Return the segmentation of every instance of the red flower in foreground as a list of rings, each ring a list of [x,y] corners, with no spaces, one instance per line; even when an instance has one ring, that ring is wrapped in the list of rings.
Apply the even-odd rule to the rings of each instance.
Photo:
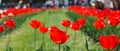
[[[40,26],[40,32],[42,33],[46,33],[48,31],[48,27],[42,26]]]
[[[30,23],[31,27],[37,29],[41,24],[42,23],[38,20],[32,20]]]
[[[101,19],[97,20],[94,24],[94,26],[98,29],[102,29],[106,27],[106,24],[103,19]]]
[[[81,25],[78,23],[73,23],[71,26],[72,29],[76,31],[77,30],[81,29],[82,25]]]
[[[16,24],[14,20],[7,20],[3,23],[9,28],[14,28]]]
[[[63,44],[69,39],[69,35],[65,34],[67,33],[63,31],[58,29],[50,29],[53,31],[50,31],[50,37],[54,43],[59,44]]]
[[[69,27],[71,23],[70,20],[63,20],[62,23],[63,26],[68,27]]]
[[[118,37],[114,34],[107,36],[100,35],[99,40],[102,47],[107,50],[114,49],[115,49],[119,42],[119,41]]]
[[[5,27],[1,25],[0,26],[0,33],[2,33],[5,29]]]

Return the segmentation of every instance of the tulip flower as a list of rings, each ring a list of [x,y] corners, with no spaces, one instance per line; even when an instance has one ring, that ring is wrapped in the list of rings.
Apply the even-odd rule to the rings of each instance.
[[[15,27],[16,24],[14,20],[6,20],[4,23],[7,27],[11,29]]]
[[[69,27],[71,23],[70,20],[63,20],[61,24],[65,27],[66,27],[66,33],[67,31],[68,26]]]
[[[51,27],[50,33],[50,37],[53,42],[59,45],[59,51],[60,51],[60,44],[64,44],[69,38],[69,35],[66,34],[66,32],[59,29],[54,28],[56,29],[53,28],[55,27]]]
[[[82,25],[77,22],[76,22],[72,24],[71,27],[75,32],[74,43],[74,51],[75,51],[75,47],[76,39],[76,31],[81,29]]]
[[[108,18],[108,23],[112,26],[117,26],[119,23],[118,18],[119,20],[119,17],[111,16],[109,17]]]
[[[3,35],[4,30],[5,32],[5,27],[2,25],[0,25],[0,31],[2,37]]]
[[[100,35],[99,39],[100,43],[100,44],[104,49],[109,50],[115,49],[119,42],[118,36],[114,34],[106,36]]]
[[[70,35],[66,35],[66,32],[59,30],[57,30],[53,32],[50,32],[50,36],[54,43],[59,44],[63,44],[68,40],[69,36]]]
[[[3,11],[3,15],[7,16],[9,18],[13,18],[15,16],[13,12],[14,10],[10,8],[8,9],[4,12]]]
[[[70,20],[63,20],[61,24],[66,27],[69,27],[71,23]]]
[[[59,29],[57,26],[53,26],[50,28],[50,32],[52,32],[56,30],[60,30]]]
[[[41,26],[41,22],[38,20],[32,20],[30,23],[31,27],[35,29],[35,33],[34,42],[34,51],[36,51],[36,29],[40,27]]]
[[[41,24],[42,23],[38,20],[32,20],[30,23],[31,27],[35,29],[37,29]]]
[[[108,23],[113,27],[111,27],[114,34],[116,31],[116,26],[120,23],[115,19],[110,19],[109,21],[108,19]]]
[[[100,20],[95,21],[94,26],[99,30],[100,30],[106,27],[106,24],[103,19],[98,19]]]
[[[83,26],[86,22],[87,21],[83,18],[78,20],[77,19],[77,23],[78,23]]]
[[[80,24],[76,22],[72,24],[71,27],[72,29],[76,31],[81,29],[82,25],[80,25]]]
[[[45,33],[48,31],[48,27],[42,26],[40,26],[40,32],[44,34]]]
[[[8,28],[13,29],[16,25],[15,21],[13,20],[6,20],[4,23]],[[7,50],[12,47],[10,47],[11,34],[8,34],[8,40],[6,48]]]
[[[2,19],[2,14],[0,14],[0,19]]]
[[[9,18],[13,18],[14,16],[15,15],[11,12],[7,14],[8,19]]]
[[[2,33],[5,29],[6,28],[2,25],[0,25],[0,33]]]
[[[39,31],[40,29],[40,31],[43,35],[43,41],[42,39],[43,45],[43,51],[44,49],[44,43],[45,45],[44,38],[44,34],[48,31],[48,27],[42,26],[41,24]]]
[[[115,15],[115,13],[113,13],[114,15],[111,15],[108,17],[108,24],[110,24],[112,27],[111,27],[114,34],[116,32],[116,27],[117,27],[117,25],[119,24],[120,18],[118,15]],[[117,13],[116,14],[117,14]]]

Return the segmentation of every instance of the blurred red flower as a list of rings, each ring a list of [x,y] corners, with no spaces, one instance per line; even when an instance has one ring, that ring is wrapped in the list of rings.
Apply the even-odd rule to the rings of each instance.
[[[84,15],[89,17],[91,14],[91,8],[87,7],[85,8],[83,8],[82,11]],[[83,10],[84,10],[84,11],[83,12]]]
[[[48,27],[42,26],[40,26],[40,32],[42,33],[46,33],[48,31]]]
[[[14,28],[16,24],[17,23],[13,20],[7,20],[3,23],[9,28]]]
[[[107,13],[105,12],[101,12],[103,11],[100,12],[95,16],[100,19],[105,19],[107,17]]]
[[[6,28],[2,25],[0,25],[0,33],[2,33],[5,29]]]
[[[56,26],[51,26],[49,29],[50,32],[54,32],[55,31],[60,29]]]
[[[50,37],[54,43],[59,44],[63,44],[69,39],[69,35],[65,34],[67,33],[63,31],[58,29],[50,29],[53,31],[50,31]]]
[[[15,8],[8,8],[4,13],[3,11],[3,15],[7,16],[8,18],[12,18],[18,14],[17,11],[17,9]]]
[[[2,14],[0,14],[0,19],[2,19]]]
[[[117,16],[113,15],[115,16],[111,15],[108,17],[108,23],[112,26],[116,26],[120,23],[119,22],[120,17],[118,16]]]
[[[93,16],[97,16],[99,12],[99,10],[95,8],[94,7],[91,11],[91,15]]]
[[[87,21],[83,18],[78,20],[77,19],[77,23],[78,23],[83,26],[86,22]]]
[[[119,42],[118,36],[114,34],[107,36],[100,35],[99,40],[102,47],[107,50],[114,49],[115,49]]]
[[[71,23],[70,20],[63,20],[61,24],[66,27],[69,27]]]
[[[76,31],[77,30],[81,29],[82,25],[76,22],[74,23],[72,23],[71,28]]]
[[[96,20],[96,22],[94,24],[95,27],[100,30],[101,29],[105,28],[106,26],[106,24],[103,19],[98,19],[100,20]]]
[[[30,23],[31,27],[37,29],[41,24],[42,23],[38,20],[32,20]]]

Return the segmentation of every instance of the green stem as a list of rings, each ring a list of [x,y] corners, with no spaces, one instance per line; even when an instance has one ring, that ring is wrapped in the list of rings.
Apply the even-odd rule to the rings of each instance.
[[[2,40],[3,38],[3,36],[5,31],[1,33],[0,34]]]
[[[74,51],[75,51],[75,50],[76,46],[75,48],[76,38],[76,30],[75,32],[74,43]]]
[[[2,32],[2,36],[1,37],[3,38],[5,32],[6,31]]]
[[[2,37],[2,33],[0,33],[1,38]]]
[[[43,35],[43,51],[44,51],[44,43],[45,45],[44,38],[44,32]]]
[[[11,38],[11,34],[8,34],[8,39],[7,46],[11,45],[10,44]]]
[[[113,27],[114,29],[114,33],[115,35],[116,31],[117,26]]]
[[[34,43],[34,51],[36,51],[36,30],[35,28],[35,32]]]
[[[67,35],[67,31],[68,27],[66,27],[66,33]],[[66,45],[66,43],[63,44]]]
[[[67,32],[67,26],[66,28],[66,34]]]
[[[112,25],[112,30],[113,32],[111,33],[115,34],[116,32],[116,25],[115,27],[113,26]]]
[[[60,44],[58,44],[58,51],[60,51]]]

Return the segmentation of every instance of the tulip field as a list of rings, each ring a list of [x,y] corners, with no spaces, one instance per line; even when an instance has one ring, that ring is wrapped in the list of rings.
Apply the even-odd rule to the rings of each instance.
[[[119,10],[115,11],[107,8],[105,10],[101,10],[93,8],[78,6],[69,6],[69,7],[65,9],[57,8],[50,8],[46,9],[42,8],[31,8],[21,9],[23,8],[17,9],[8,9],[7,11],[0,14],[0,51],[120,51],[120,46],[119,44],[120,40],[119,41],[120,34],[119,36],[120,30],[120,25],[119,27],[120,19],[120,14],[119,16],[120,11]]]

